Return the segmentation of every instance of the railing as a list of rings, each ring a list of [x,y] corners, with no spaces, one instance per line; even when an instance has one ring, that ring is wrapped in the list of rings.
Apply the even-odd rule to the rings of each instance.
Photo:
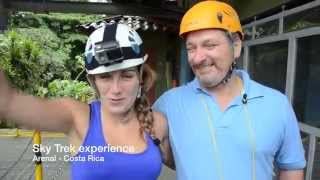
[[[15,128],[16,129],[0,129],[0,137],[33,137],[34,133],[34,131],[32,130],[19,129]],[[41,134],[42,137],[51,138],[62,138],[66,137],[65,134],[56,132],[50,132],[42,131]]]
[[[317,138],[320,138],[320,129],[303,123],[299,123],[300,128],[301,132],[302,132],[308,135],[308,141],[309,147],[308,145],[307,160],[308,158],[307,162],[306,171],[305,180],[312,180],[312,176],[314,164],[317,141]]]

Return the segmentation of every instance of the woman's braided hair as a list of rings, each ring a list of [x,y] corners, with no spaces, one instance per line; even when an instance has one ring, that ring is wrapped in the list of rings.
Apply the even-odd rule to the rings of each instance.
[[[141,83],[141,92],[140,97],[137,98],[134,105],[135,110],[137,114],[137,118],[139,122],[140,126],[140,129],[141,133],[145,132],[149,134],[152,138],[153,136],[154,138],[153,125],[154,120],[151,108],[150,102],[147,96],[147,93],[151,88],[154,84],[156,77],[156,73],[152,70],[150,66],[146,64],[143,64],[140,68],[141,74],[142,72]]]

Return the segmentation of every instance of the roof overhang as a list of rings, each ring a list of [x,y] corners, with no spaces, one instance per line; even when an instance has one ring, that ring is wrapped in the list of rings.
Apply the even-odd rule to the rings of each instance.
[[[10,11],[30,11],[38,13],[58,12],[61,13],[75,13],[96,14],[119,15],[124,15],[139,16],[151,18],[158,18],[165,19],[178,22],[183,16],[184,10],[177,8],[170,8],[158,7],[142,4],[144,3],[134,3],[126,1],[122,2],[103,3],[83,2],[58,1],[42,0],[35,0],[31,1],[21,0],[11,0],[7,1],[4,1],[4,7]]]

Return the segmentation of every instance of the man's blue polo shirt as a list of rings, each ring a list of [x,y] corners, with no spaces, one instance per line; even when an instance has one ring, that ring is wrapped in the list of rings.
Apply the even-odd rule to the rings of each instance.
[[[169,90],[158,99],[154,105],[154,109],[163,113],[168,120],[171,145],[174,155],[178,180],[219,180],[217,169],[220,167],[224,180],[251,180],[251,164],[252,160],[251,155],[252,149],[246,116],[242,102],[242,96],[236,97],[223,112],[219,108],[214,96],[209,95],[206,91],[201,89],[200,85],[196,77],[193,81],[183,86]],[[304,153],[296,117],[290,104],[286,96],[275,90],[262,85],[250,79],[247,73],[243,71],[234,72],[244,81],[244,91],[247,95],[247,108],[252,124],[256,146],[256,180],[272,180],[273,170],[273,161],[280,169],[291,170],[301,169],[305,167],[305,163]],[[206,102],[212,116],[211,120],[215,131],[217,146],[217,153],[214,152],[212,140],[212,134],[209,128],[208,117],[208,113],[200,96],[202,96]],[[215,154],[220,158],[220,163],[215,160]]]

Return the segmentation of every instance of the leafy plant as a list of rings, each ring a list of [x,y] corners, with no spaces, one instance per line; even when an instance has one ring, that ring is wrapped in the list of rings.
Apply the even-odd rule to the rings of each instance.
[[[41,77],[47,64],[46,62],[40,60],[41,49],[39,48],[38,44],[33,41],[29,38],[17,33],[16,31],[8,31],[3,39],[0,44],[0,66],[8,75],[10,79],[13,84],[21,89],[30,93],[34,93],[36,91],[36,87],[42,85],[43,81]]]
[[[69,96],[83,102],[86,102],[95,97],[93,89],[88,84],[85,80],[83,53],[87,36],[79,32],[78,25],[92,22],[103,17],[98,15],[68,14],[57,13],[51,14],[38,14],[22,12],[13,13],[10,19],[10,29],[4,34],[0,34],[0,68],[6,72],[12,84],[27,93],[43,97],[53,98]],[[2,128],[7,126],[1,123]]]
[[[75,80],[54,80],[53,82],[49,83],[49,84],[48,88],[40,88],[37,95],[43,97],[53,98],[62,97],[71,97],[78,100],[83,102],[87,102],[95,97],[95,93],[93,89],[86,83]]]

